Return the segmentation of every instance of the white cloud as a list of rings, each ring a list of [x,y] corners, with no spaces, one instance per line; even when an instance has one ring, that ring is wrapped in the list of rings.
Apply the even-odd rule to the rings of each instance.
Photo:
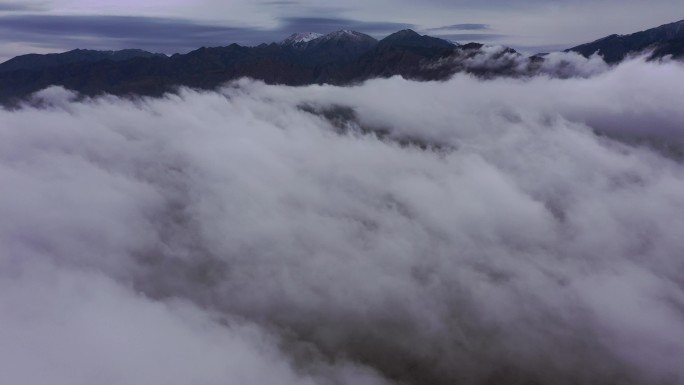
[[[682,276],[684,170],[676,153],[682,149],[681,127],[684,68],[676,63],[644,63],[638,59],[588,79],[503,79],[484,81],[460,75],[447,82],[418,83],[396,78],[370,81],[354,88],[316,86],[293,88],[240,80],[215,93],[185,90],[161,99],[122,100],[111,96],[74,102],[72,94],[53,88],[38,94],[35,107],[0,112],[0,315],[0,371],[15,383],[50,384],[111,383],[323,383],[479,383],[514,378],[555,384],[621,381],[625,383],[682,383],[684,282]],[[339,118],[331,124],[323,115]]]

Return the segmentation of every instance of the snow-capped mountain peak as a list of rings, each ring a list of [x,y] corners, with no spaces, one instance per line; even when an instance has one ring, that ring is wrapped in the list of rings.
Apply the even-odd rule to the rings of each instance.
[[[282,45],[293,45],[298,44],[307,43],[318,38],[323,36],[323,34],[311,32],[305,32],[303,33],[295,33],[291,35],[286,39],[281,42]]]
[[[371,37],[362,33],[350,30],[340,30],[328,34],[322,37],[324,38],[322,39],[329,40],[339,39],[342,38],[356,40],[364,40]]]

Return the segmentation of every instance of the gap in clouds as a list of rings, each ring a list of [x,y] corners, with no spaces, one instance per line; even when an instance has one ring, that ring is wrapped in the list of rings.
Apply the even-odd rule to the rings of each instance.
[[[684,168],[676,157],[634,141],[643,137],[681,147],[684,67],[677,63],[634,60],[585,78],[480,79],[460,74],[445,82],[415,82],[399,78],[371,80],[353,87],[313,86],[294,88],[241,79],[215,92],[184,89],[160,98],[83,97],[54,86],[35,95],[32,104],[0,112],[0,341],[0,372],[13,383],[50,384],[134,383],[361,384],[543,383],[684,384],[684,279],[683,248]]]

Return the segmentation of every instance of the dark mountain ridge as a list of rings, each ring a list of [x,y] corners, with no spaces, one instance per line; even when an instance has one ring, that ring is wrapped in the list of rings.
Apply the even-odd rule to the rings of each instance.
[[[233,44],[224,47],[200,48],[185,54],[176,54],[169,57],[146,53],[123,60],[70,60],[78,50],[63,54],[31,56],[32,60],[40,65],[30,65],[25,68],[16,68],[20,58],[11,59],[7,71],[0,71],[0,103],[9,104],[50,85],[60,85],[86,95],[95,95],[99,93],[157,95],[170,91],[176,86],[212,88],[232,79],[250,77],[274,84],[299,85],[322,83],[347,84],[379,76],[405,75],[423,79],[436,79],[444,76],[421,70],[420,63],[452,54],[458,47],[444,40],[419,35],[412,31],[400,31],[380,41],[359,32],[343,30],[306,41],[295,40],[249,47]]]
[[[590,43],[580,45],[566,50],[566,52],[572,51],[588,57],[598,52],[604,59],[607,63],[612,64],[619,63],[630,55],[638,54],[648,50],[653,51],[649,59],[657,59],[669,55],[676,59],[684,58],[684,20],[667,24],[654,28],[627,35],[619,35],[615,34],[602,38]]]
[[[119,61],[123,61],[139,57],[147,58],[154,57],[165,57],[165,55],[152,53],[143,50],[135,49],[128,49],[116,51],[102,51],[82,49],[76,49],[63,53],[47,54],[43,55],[39,54],[30,54],[18,56],[0,64],[0,72],[8,72],[18,70],[39,70],[56,66],[77,63],[90,63],[104,60]]]

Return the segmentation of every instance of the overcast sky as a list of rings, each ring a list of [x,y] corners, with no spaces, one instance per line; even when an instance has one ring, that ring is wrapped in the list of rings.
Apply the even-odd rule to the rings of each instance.
[[[105,49],[139,48],[164,53],[186,52],[201,46],[222,46],[234,43],[250,45],[281,40],[294,32],[329,32],[341,29],[354,29],[379,38],[401,29],[410,28],[422,33],[462,42],[474,41],[508,45],[531,52],[566,48],[614,33],[629,33],[684,19],[684,8],[681,0],[493,0],[348,0],[344,2],[327,0],[290,0],[272,1],[230,0],[0,0],[0,61],[22,54],[57,52],[78,48]]]

